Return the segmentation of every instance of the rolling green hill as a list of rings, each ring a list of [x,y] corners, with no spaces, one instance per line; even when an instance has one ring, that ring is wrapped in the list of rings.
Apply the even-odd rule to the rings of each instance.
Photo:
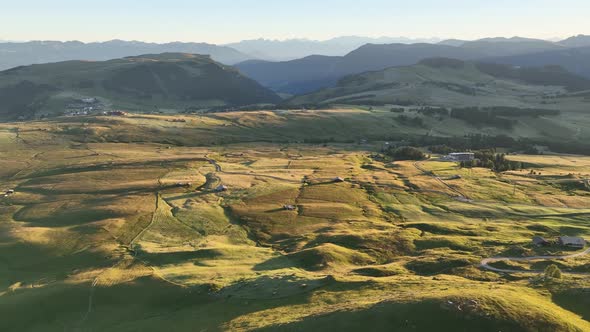
[[[527,169],[499,172],[484,168],[466,168],[434,157],[420,161],[396,161],[379,152],[381,142],[345,143],[356,135],[392,135],[405,128],[396,125],[393,111],[332,110],[231,112],[193,115],[150,115],[61,117],[36,121],[0,123],[0,264],[0,331],[163,331],[245,331],[466,331],[579,332],[590,331],[588,298],[590,259],[587,254],[568,259],[539,259],[526,262],[509,261],[492,267],[515,269],[505,274],[482,267],[482,261],[491,257],[529,257],[578,253],[553,243],[546,247],[535,247],[530,239],[539,235],[553,242],[559,234],[589,238],[590,192],[580,183],[590,176],[590,156],[509,154],[510,160],[524,164]],[[560,277],[548,277],[538,272],[554,262],[564,274]],[[318,143],[300,143],[305,137]],[[224,184],[225,191],[214,190]]]
[[[403,67],[393,67],[383,70],[348,76],[340,80],[336,86],[291,99],[289,103],[294,105],[309,104],[355,104],[382,105],[386,104],[401,105],[422,105],[446,107],[492,107],[496,106],[511,107],[532,107],[547,108],[556,107],[547,101],[547,97],[565,95],[570,92],[590,90],[590,81],[570,73],[558,67],[526,68],[517,68],[506,65],[475,63],[443,58],[425,59],[416,65]]]
[[[14,68],[0,73],[0,118],[5,119],[30,118],[45,115],[63,114],[74,110],[89,109],[93,111],[117,109],[147,110],[151,111],[163,109],[182,111],[188,108],[201,108],[277,102],[280,98],[254,81],[243,76],[233,69],[211,60],[208,56],[174,53],[166,53],[158,55],[147,55],[100,62],[84,61],[71,61]]]

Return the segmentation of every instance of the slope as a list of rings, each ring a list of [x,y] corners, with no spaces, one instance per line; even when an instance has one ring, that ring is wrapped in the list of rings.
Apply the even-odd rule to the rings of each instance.
[[[511,38],[491,38],[472,41],[464,41],[450,40],[435,44],[422,43],[408,44],[395,43],[391,44],[366,44],[344,56],[320,56],[316,55],[290,61],[279,62],[257,61],[248,61],[236,65],[243,73],[275,91],[294,94],[309,93],[319,88],[333,86],[342,77],[346,75],[378,70],[394,66],[402,66],[413,65],[426,58],[441,57],[454,58],[464,60],[472,60],[493,57],[509,56],[568,49],[564,46],[551,42],[542,40],[515,37]]]
[[[574,73],[590,78],[590,46],[584,46],[586,47],[570,48],[553,51],[540,52],[529,54],[518,55],[503,57],[498,57],[486,59],[488,61],[519,66],[534,66],[557,65],[561,66]]]
[[[590,90],[590,81],[572,74],[558,67],[529,68],[517,69],[510,66],[467,62],[452,59],[436,58],[421,61],[418,65],[402,67],[393,67],[383,70],[348,76],[340,80],[336,87],[325,89],[311,94],[293,98],[289,103],[296,104],[331,104],[335,103],[381,105],[385,104],[412,105],[425,105],[447,107],[485,106],[537,107],[546,108],[545,96],[564,94],[570,91]]]
[[[214,62],[207,56],[187,54],[168,53],[159,55],[149,55],[99,62],[73,61],[14,68],[0,73],[0,117],[10,119],[46,114],[51,115],[64,113],[66,109],[77,108],[84,108],[84,99],[91,98],[88,107],[96,110],[125,109],[153,110],[162,108],[166,109],[183,110],[187,108],[251,104],[279,101],[275,94],[249,79],[244,77],[232,68]]]
[[[449,57],[461,59],[472,59],[483,57],[482,53],[453,46],[425,44],[391,44],[385,45],[367,44],[342,57],[312,56],[297,60],[282,62],[252,61],[237,64],[236,67],[247,76],[276,91],[295,94],[308,93],[319,88],[331,86],[336,83],[338,79],[346,75],[381,69],[394,66],[412,65],[425,58],[436,57]]]

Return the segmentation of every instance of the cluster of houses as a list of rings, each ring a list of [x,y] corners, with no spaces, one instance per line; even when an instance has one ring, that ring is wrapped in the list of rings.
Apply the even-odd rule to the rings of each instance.
[[[586,241],[583,237],[578,237],[562,236],[558,237],[556,241],[548,240],[540,236],[535,236],[532,240],[533,244],[537,246],[548,246],[552,245],[557,244],[561,246],[573,248],[578,248],[580,249],[586,247]]]
[[[65,116],[82,116],[87,115],[91,113],[100,111],[104,110],[106,106],[96,98],[92,97],[93,98],[84,98],[78,99],[66,105],[66,109]]]
[[[107,106],[97,98],[93,97],[88,98],[83,98],[74,100],[70,103],[66,105],[66,109],[64,113],[65,116],[84,116],[94,114],[102,115],[107,116],[125,116],[128,114],[126,112],[119,110],[108,110]]]

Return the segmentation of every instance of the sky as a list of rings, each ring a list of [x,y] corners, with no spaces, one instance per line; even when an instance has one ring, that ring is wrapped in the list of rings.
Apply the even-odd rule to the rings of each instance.
[[[302,38],[319,40],[352,35],[372,37],[384,36],[395,37],[426,38],[430,37],[472,39],[501,36],[507,37],[518,36],[548,39],[590,33],[590,0],[339,0],[164,0],[0,0],[0,40],[59,40],[102,41],[115,39],[160,42],[177,41],[206,42],[220,44],[256,38],[279,39]]]

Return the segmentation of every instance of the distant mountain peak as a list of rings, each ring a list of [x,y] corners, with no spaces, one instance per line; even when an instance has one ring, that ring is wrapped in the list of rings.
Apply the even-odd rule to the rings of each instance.
[[[570,37],[566,39],[559,42],[559,44],[560,44],[567,47],[583,47],[590,46],[590,35],[586,35],[580,34],[579,35]]]

